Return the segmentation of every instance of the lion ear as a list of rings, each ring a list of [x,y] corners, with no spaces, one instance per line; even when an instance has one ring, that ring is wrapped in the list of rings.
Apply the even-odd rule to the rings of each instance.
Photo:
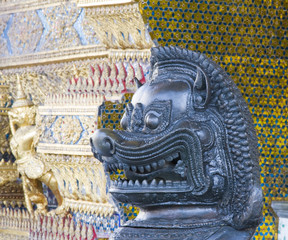
[[[193,102],[194,107],[198,109],[202,109],[205,108],[209,101],[211,96],[210,81],[210,80],[206,75],[201,69],[197,67],[197,71],[196,76],[193,87]]]
[[[140,88],[143,84],[137,79],[139,78],[134,77],[134,81],[137,87],[138,88]]]

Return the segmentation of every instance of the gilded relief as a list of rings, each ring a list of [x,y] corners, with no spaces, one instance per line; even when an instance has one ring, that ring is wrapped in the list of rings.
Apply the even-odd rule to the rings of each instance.
[[[81,156],[74,155],[50,154],[45,154],[44,157],[45,161],[51,166],[59,185],[59,190],[64,199],[63,208],[67,210],[82,212],[87,212],[101,216],[111,216],[114,212],[114,207],[109,203],[109,199],[106,190],[106,181],[103,167],[97,159],[96,161],[90,156],[85,156],[84,154]]]
[[[115,208],[111,205],[107,192],[105,175],[103,167],[98,160],[93,159],[89,144],[89,138],[97,127],[97,112],[104,99],[119,100],[123,92],[133,92],[136,87],[132,79],[136,76],[143,82],[149,71],[149,47],[153,45],[140,15],[138,6],[130,1],[117,1],[117,7],[108,5],[104,10],[101,2],[93,9],[77,7],[78,1],[34,1],[0,0],[0,15],[1,19],[0,44],[3,38],[3,50],[0,46],[0,65],[4,82],[9,86],[8,92],[15,93],[20,89],[16,81],[17,75],[23,87],[20,92],[26,98],[22,100],[23,107],[13,105],[10,115],[12,134],[11,145],[17,164],[12,166],[20,172],[27,209],[33,214],[44,213],[44,217],[31,218],[25,234],[33,239],[64,238],[69,235],[78,238],[95,237],[96,233],[98,238],[107,238],[119,225],[119,215],[115,215]],[[58,207],[54,213],[62,213],[70,211],[74,218],[51,216],[52,212],[47,211],[48,201],[50,209],[51,199],[45,190],[47,185],[52,191],[58,200]],[[6,221],[16,223],[18,219],[5,218],[0,214],[0,237]],[[99,33],[107,27],[112,31],[106,34]],[[94,24],[87,18],[95,13]],[[88,217],[91,222],[79,223]],[[18,207],[24,199],[19,199]],[[16,96],[14,104],[20,99]],[[15,170],[13,178],[18,176]],[[7,228],[14,228],[9,223]],[[42,190],[42,183],[46,185]],[[95,19],[96,14],[100,19]]]
[[[7,188],[7,183],[11,185],[11,182],[13,186],[13,182],[17,181],[19,174],[16,168],[17,168],[15,163],[13,163],[10,161],[6,162],[3,160],[1,160],[0,163],[0,187],[3,187],[5,184]]]
[[[61,207],[62,201],[62,197],[59,192],[57,182],[51,170],[45,164],[41,158],[41,155],[37,154],[35,150],[36,143],[34,137],[37,136],[37,129],[35,124],[36,110],[33,104],[26,96],[22,88],[19,76],[17,82],[17,90],[14,103],[13,102],[12,108],[9,112],[10,127],[12,135],[10,145],[13,154],[16,159],[17,169],[21,176],[22,180],[26,207],[31,215],[34,213],[32,202],[37,205],[36,213],[47,213],[47,200],[43,193],[42,182],[48,186],[54,194],[58,203],[58,207],[55,212],[59,214],[64,212]]]
[[[148,49],[153,46],[153,42],[152,42],[138,9],[138,4],[132,4],[130,5],[122,6],[121,10],[115,7],[105,8],[90,8],[86,10],[86,17],[89,25],[93,26],[93,27],[99,36],[102,43],[106,45],[108,49],[109,48],[124,49],[130,48],[135,49]]]
[[[65,118],[63,117],[58,117],[55,122],[53,126],[54,132],[54,136],[57,143],[64,144],[76,144],[80,139],[81,134],[84,130],[81,126],[79,119],[76,118],[78,117],[70,116],[66,116]]]
[[[0,18],[0,56],[3,56],[8,55],[9,51],[8,53],[7,40],[7,34],[6,32],[7,28],[7,24],[11,16],[12,15],[5,14],[7,15],[1,15]]]
[[[46,115],[39,117],[38,125],[39,131],[42,135],[38,137],[40,137],[39,142],[43,143],[58,144],[64,144],[73,145],[77,144],[81,145],[81,144],[85,145],[89,144],[89,138],[96,126],[94,116],[65,116],[61,115],[57,116],[52,116]]]
[[[20,78],[25,94],[29,96],[33,99],[33,103],[37,105],[43,103],[46,96],[47,92],[53,92],[57,93],[65,92],[67,84],[67,80],[70,74],[66,72],[64,67],[63,72],[58,68],[51,67],[47,72],[45,67],[41,67],[37,69],[33,69],[33,71],[25,71],[20,74],[12,70],[13,71],[4,72],[2,78],[9,86],[9,92],[16,92],[16,80],[17,76]]]
[[[19,12],[12,15],[12,20],[11,25],[7,33],[9,39],[11,44],[11,50],[13,55],[17,55],[28,54],[35,51],[40,40],[43,30],[44,30],[38,15],[36,11],[30,11],[26,12]]]
[[[4,152],[8,150],[9,152],[9,142],[10,134],[9,136],[10,131],[9,126],[9,121],[8,116],[2,115],[0,115],[0,127],[1,131],[0,138],[0,152],[4,153]]]
[[[76,21],[80,13],[80,9],[76,8],[75,4],[71,3],[67,4],[63,4],[59,6],[51,7],[42,10],[45,17],[45,22],[47,25],[47,32],[45,36],[45,43],[41,49],[46,51],[59,49],[64,48],[68,48],[75,47],[81,45],[81,43],[77,33],[73,25]]]

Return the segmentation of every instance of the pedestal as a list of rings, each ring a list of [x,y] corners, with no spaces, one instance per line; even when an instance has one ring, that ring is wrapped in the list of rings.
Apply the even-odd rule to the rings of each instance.
[[[288,202],[284,201],[272,201],[272,207],[275,212],[279,218],[278,229],[278,240],[284,240],[288,238]]]

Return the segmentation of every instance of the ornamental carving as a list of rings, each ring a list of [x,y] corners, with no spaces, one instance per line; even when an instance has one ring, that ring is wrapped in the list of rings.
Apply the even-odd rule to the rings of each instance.
[[[15,92],[17,75],[20,79],[26,95],[31,96],[34,104],[39,105],[43,104],[46,98],[58,104],[64,104],[69,105],[71,100],[72,105],[80,103],[79,99],[92,99],[91,95],[85,98],[85,94],[94,94],[99,99],[103,94],[108,98],[116,98],[120,99],[123,92],[131,92],[135,91],[136,87],[132,78],[137,77],[141,82],[145,82],[145,78],[149,72],[149,63],[147,59],[150,55],[145,52],[130,52],[126,54],[115,51],[111,53],[111,59],[106,58],[94,60],[77,61],[71,62],[29,67],[21,69],[7,69],[3,70],[1,76],[3,80],[9,87],[8,92]],[[67,92],[76,94],[68,96]],[[139,56],[140,60],[136,60]],[[98,104],[102,104],[100,100]]]
[[[77,8],[75,3],[68,3],[66,4],[62,4],[58,6],[49,7],[43,10],[43,14],[45,19],[44,25],[45,24],[47,29],[45,35],[43,36],[45,39],[44,43],[41,49],[47,51],[51,50],[55,50],[70,47],[68,48],[75,47],[81,45],[81,41],[75,28],[75,23],[82,9]]]
[[[154,45],[152,41],[139,11],[138,3],[126,5],[119,8],[115,6],[111,7],[91,8],[87,9],[87,14],[86,18],[89,25],[93,27],[95,31],[99,36],[101,41],[108,49],[112,48],[121,49],[125,49],[129,48],[136,49],[149,49]]]
[[[91,139],[92,150],[96,158],[103,162],[106,171],[123,169],[127,179],[122,179],[112,182],[109,189],[115,201],[134,204],[140,207],[140,213],[134,221],[129,222],[110,239],[124,240],[128,238],[157,240],[162,239],[210,240],[219,239],[250,239],[262,218],[262,193],[260,185],[257,140],[252,120],[247,106],[235,84],[219,66],[202,54],[174,47],[160,47],[151,49],[151,72],[149,81],[143,85],[135,78],[138,88],[121,121],[124,131],[114,131],[106,129],[97,130]]]
[[[109,57],[110,50],[127,50],[129,56],[131,52],[137,53],[137,51],[146,51],[154,45],[149,35],[148,30],[143,21],[139,10],[138,3],[131,1],[117,2],[116,6],[108,4],[107,6],[98,5],[90,8],[83,8],[77,7],[76,2],[71,1],[63,3],[63,0],[58,0],[52,3],[49,1],[43,1],[43,6],[37,1],[29,1],[29,4],[25,3],[21,4],[4,4],[0,6],[0,68],[23,66],[63,61],[92,57],[96,58],[103,57]]]
[[[10,15],[4,15],[0,16],[0,56],[5,56],[9,54],[7,46],[7,42],[5,38],[7,33],[6,32],[7,28],[7,24],[10,17]]]
[[[57,117],[54,123],[53,122],[54,133],[54,137],[57,143],[64,144],[74,144],[78,142],[82,133],[84,130],[82,127],[78,118],[73,116],[66,116],[65,118],[63,117]]]
[[[0,152],[5,153],[3,152],[9,151],[9,146],[10,132],[9,123],[9,119],[7,115],[0,115],[0,126],[1,130],[0,139]]]
[[[26,12],[21,12],[11,15],[11,26],[7,30],[7,37],[11,44],[11,55],[17,55],[28,54],[35,51],[40,40],[42,33],[44,30],[39,17],[36,11],[30,11]]]
[[[63,207],[68,211],[83,212],[87,212],[101,216],[111,216],[115,211],[113,206],[109,203],[109,199],[106,190],[106,182],[104,170],[102,164],[91,156],[85,156],[83,152],[81,156],[74,155],[50,154],[44,154],[45,161],[52,169],[58,182],[59,190],[64,199]]]

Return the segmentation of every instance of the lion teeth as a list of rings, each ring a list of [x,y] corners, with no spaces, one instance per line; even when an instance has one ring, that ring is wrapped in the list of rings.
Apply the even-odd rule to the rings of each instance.
[[[165,160],[169,161],[169,162],[173,160],[173,157],[172,156],[168,156]]]
[[[187,182],[185,181],[181,181],[181,185],[184,186],[188,185],[187,184]]]
[[[154,170],[158,169],[157,168],[157,163],[153,162],[151,165]]]
[[[165,164],[165,160],[161,159],[163,160],[158,161],[158,165],[159,167],[163,167]]]
[[[127,187],[128,185],[128,184],[126,180],[124,180],[122,186],[123,187]]]
[[[141,185],[138,179],[136,180],[134,185],[137,187],[140,187]]]
[[[157,185],[157,183],[155,179],[153,179],[150,185],[152,187],[156,187]]]
[[[132,165],[131,168],[132,171],[135,172],[137,171],[137,167]]]
[[[145,168],[146,171],[151,172],[151,166],[150,165],[146,165]]]
[[[175,187],[179,187],[180,185],[180,181],[173,181],[173,186]]]
[[[131,187],[135,186],[134,185],[134,184],[133,180],[129,180],[128,186]]]
[[[172,185],[172,181],[170,180],[166,180],[166,185],[167,187],[171,187]]]
[[[165,185],[163,180],[160,180],[158,186],[159,187],[164,187]]]
[[[146,179],[144,181],[143,179],[142,185],[143,187],[147,187],[148,185],[148,183]]]
[[[142,166],[138,166],[138,171],[139,169],[140,173],[144,173],[144,167]]]
[[[180,153],[173,153],[172,155],[173,159],[174,159],[178,158],[179,154]]]
[[[182,186],[187,186],[187,181],[182,181],[160,180],[158,183],[158,180],[154,179],[149,183],[148,182],[146,179],[142,181],[142,184],[140,183],[138,179],[134,181],[135,180],[123,180],[119,179],[112,182],[112,186],[119,188],[134,188],[134,187],[138,188],[142,187],[147,188],[147,187],[156,188],[154,187],[162,188],[166,186],[169,187],[173,187],[178,188]]]

